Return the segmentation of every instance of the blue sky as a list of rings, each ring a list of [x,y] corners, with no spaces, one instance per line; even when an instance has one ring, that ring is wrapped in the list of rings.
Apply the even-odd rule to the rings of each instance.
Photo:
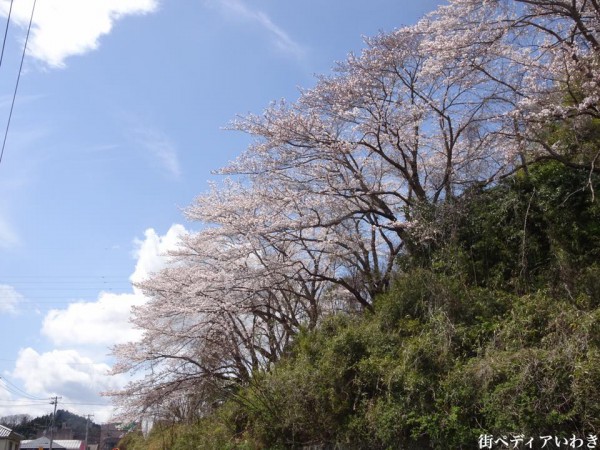
[[[123,384],[124,378],[107,377],[110,345],[137,336],[126,324],[130,306],[143,302],[143,297],[131,287],[130,281],[142,278],[165,263],[159,255],[175,244],[178,233],[199,227],[185,222],[180,210],[206,189],[212,172],[240,153],[250,140],[244,134],[222,130],[236,115],[262,111],[272,100],[298,98],[298,87],[311,88],[315,74],[328,74],[335,62],[363,48],[362,37],[413,23],[442,2],[437,0],[406,1],[240,0],[38,0],[29,46],[0,171],[0,377],[0,416],[14,413],[45,414],[52,410],[46,399],[55,394],[64,397],[59,407],[83,414],[94,414],[97,421],[108,420],[110,410],[96,393]],[[15,0],[0,76],[0,131],[5,128],[32,0]],[[0,0],[0,29],[4,31],[9,0]]]

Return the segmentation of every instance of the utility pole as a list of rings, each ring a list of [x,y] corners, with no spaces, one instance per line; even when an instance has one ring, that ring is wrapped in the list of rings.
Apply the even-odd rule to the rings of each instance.
[[[50,441],[49,450],[53,450],[54,429],[55,423],[55,418],[57,406],[58,398],[62,399],[62,397],[61,397],[56,396],[51,398],[51,400],[50,404],[54,404],[54,409],[52,417],[51,426],[51,436]]]
[[[88,448],[88,427],[90,420],[91,416],[92,417],[94,416],[89,414],[87,416],[85,434],[85,445],[84,450],[87,450]]]

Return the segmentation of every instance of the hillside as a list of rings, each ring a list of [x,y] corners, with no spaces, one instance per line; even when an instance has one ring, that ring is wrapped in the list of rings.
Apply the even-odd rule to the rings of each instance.
[[[281,360],[270,371],[256,375],[252,383],[236,391],[226,403],[192,425],[158,424],[148,441],[130,434],[119,446],[126,449],[271,448],[299,448],[310,443],[345,448],[475,448],[480,435],[503,436],[510,430],[528,437],[551,436],[570,437],[575,429],[591,432],[600,428],[600,244],[600,206],[583,187],[589,175],[552,163],[532,166],[527,176],[522,171],[494,188],[466,193],[452,209],[457,213],[435,215],[440,238],[421,247],[421,251],[397,261],[401,269],[388,292],[376,298],[373,311],[362,315],[340,314],[325,319],[315,330],[300,333]]]

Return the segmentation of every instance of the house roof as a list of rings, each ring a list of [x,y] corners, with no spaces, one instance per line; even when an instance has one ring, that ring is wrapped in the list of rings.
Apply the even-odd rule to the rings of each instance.
[[[50,440],[48,437],[44,436],[34,440],[27,440],[21,441],[20,449],[30,449],[49,448]],[[53,440],[53,450],[65,449],[70,450],[80,450],[83,445],[83,441],[79,440]]]
[[[50,444],[50,439],[44,436],[34,440],[25,440],[21,442],[20,449],[39,449],[40,447],[44,448],[48,448]],[[79,446],[75,447],[67,447],[62,444],[64,442],[72,442],[70,441],[61,441],[53,440],[53,449],[64,449],[71,448],[79,449]],[[80,442],[79,440],[75,442]]]
[[[62,446],[66,449],[80,450],[83,441],[79,440],[55,440],[54,442]]]
[[[0,439],[8,438],[17,439],[21,439],[24,437],[19,434],[10,429],[10,428],[0,425]]]

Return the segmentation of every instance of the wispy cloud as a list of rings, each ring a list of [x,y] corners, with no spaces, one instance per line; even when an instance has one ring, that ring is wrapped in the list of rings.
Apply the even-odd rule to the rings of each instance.
[[[37,2],[29,45],[29,54],[51,67],[63,67],[65,59],[70,56],[82,54],[95,49],[99,46],[99,38],[103,35],[110,33],[115,21],[127,15],[136,15],[149,13],[155,11],[158,5],[158,0],[45,0]],[[11,17],[20,27],[26,27],[29,21],[33,0],[14,2]],[[10,0],[0,0],[0,15],[7,17],[9,9]]]
[[[8,313],[13,314],[17,313],[18,309],[18,305],[24,301],[24,297],[11,286],[10,285],[0,284],[0,312]]]
[[[4,219],[0,216],[0,249],[12,248],[20,244],[20,239],[17,233],[11,225]]]
[[[145,127],[137,127],[134,131],[134,140],[154,157],[166,172],[175,178],[181,177],[181,169],[176,148],[174,144],[167,135],[160,131]]]
[[[273,44],[280,50],[288,55],[301,60],[305,56],[306,52],[304,47],[292,39],[288,33],[274,22],[267,14],[261,11],[251,9],[240,0],[214,0],[207,3],[219,8],[225,14],[237,17],[247,21],[258,24],[270,34]]]

